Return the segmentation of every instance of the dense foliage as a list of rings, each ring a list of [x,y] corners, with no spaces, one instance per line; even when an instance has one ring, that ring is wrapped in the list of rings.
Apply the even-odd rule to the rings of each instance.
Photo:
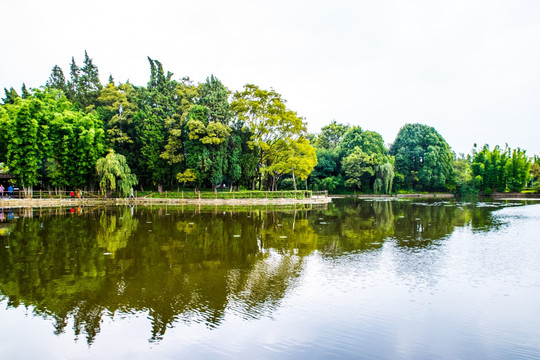
[[[521,191],[525,186],[530,177],[531,162],[526,156],[524,151],[518,148],[513,150],[507,147],[503,152],[499,146],[495,146],[492,151],[487,144],[478,152],[474,149],[471,166],[475,186],[485,193],[499,192],[503,192],[507,190],[515,192]]]
[[[445,190],[453,180],[453,173],[452,168],[454,156],[445,140],[434,128],[421,124],[407,124],[401,128],[389,152],[395,156],[396,171],[403,176],[403,186],[408,189],[439,190]]]
[[[263,89],[249,83],[240,91],[232,92],[213,74],[203,83],[196,84],[186,77],[177,80],[159,61],[149,58],[150,76],[147,86],[137,86],[130,83],[116,83],[111,75],[106,85],[101,85],[98,68],[85,51],[82,68],[72,57],[68,79],[60,67],[55,65],[45,85],[40,88],[28,90],[23,83],[20,96],[14,89],[4,89],[5,95],[0,106],[0,168],[15,176],[17,185],[30,192],[35,185],[45,189],[85,188],[125,194],[134,185],[160,191],[184,186],[217,189],[221,187],[269,190],[307,188],[313,190],[327,190],[332,193],[356,192],[388,194],[397,191],[453,191],[464,193],[503,191],[520,191],[526,186],[540,185],[538,159],[530,160],[523,150],[495,147],[492,152],[487,145],[470,156],[457,158],[445,140],[434,128],[420,124],[408,124],[403,127],[392,145],[387,147],[379,133],[334,121],[321,129],[319,134],[307,134],[305,120],[287,106],[284,98],[273,89]]]

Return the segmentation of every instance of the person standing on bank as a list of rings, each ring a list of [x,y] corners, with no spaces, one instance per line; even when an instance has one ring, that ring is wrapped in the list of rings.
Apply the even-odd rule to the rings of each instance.
[[[135,198],[134,193],[133,187],[131,187],[130,192],[129,198]]]
[[[4,198],[3,197],[3,195],[5,188],[4,190],[3,184],[0,184],[0,199]]]
[[[13,190],[14,190],[12,185],[9,185],[8,190],[7,188],[8,193],[8,197],[10,200],[13,196]]]

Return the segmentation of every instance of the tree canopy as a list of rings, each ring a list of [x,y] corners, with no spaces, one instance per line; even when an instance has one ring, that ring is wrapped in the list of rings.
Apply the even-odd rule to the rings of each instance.
[[[12,87],[5,88],[0,109],[0,161],[2,168],[14,175],[18,185],[28,192],[36,186],[44,189],[93,188],[100,185],[108,191],[116,190],[111,181],[136,184],[113,170],[104,171],[104,161],[124,169],[137,178],[140,188],[174,189],[180,185],[198,188],[255,188],[272,190],[298,188],[297,180],[304,181],[308,189],[341,192],[391,193],[397,191],[462,191],[471,188],[472,192],[517,191],[539,184],[538,161],[529,159],[524,150],[496,147],[492,150],[487,146],[457,160],[443,137],[432,127],[420,124],[407,124],[401,128],[393,144],[387,148],[380,134],[360,126],[340,123],[335,120],[322,127],[320,133],[308,134],[306,120],[288,106],[283,96],[273,89],[264,89],[254,84],[246,84],[240,91],[231,91],[214,74],[197,84],[186,77],[177,78],[156,59],[148,58],[149,78],[143,87],[128,82],[117,83],[112,76],[102,85],[99,68],[85,50],[82,62],[72,57],[67,73],[57,65],[53,66],[50,76],[41,88],[28,89],[23,82],[19,92]]]
[[[395,156],[395,162],[396,172],[404,176],[404,184],[408,189],[429,190],[444,190],[453,180],[453,167],[454,155],[451,151],[450,147],[441,135],[432,127],[421,124],[407,124],[401,128],[390,150],[390,154]]]

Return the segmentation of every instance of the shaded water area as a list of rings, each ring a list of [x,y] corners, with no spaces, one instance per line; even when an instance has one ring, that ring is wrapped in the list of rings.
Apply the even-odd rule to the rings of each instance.
[[[472,203],[410,200],[360,200],[342,199],[321,208],[292,207],[270,208],[127,207],[2,210],[0,228],[0,358],[48,359],[247,358],[455,359],[459,358],[534,359],[540,358],[540,206],[537,202],[505,201]]]

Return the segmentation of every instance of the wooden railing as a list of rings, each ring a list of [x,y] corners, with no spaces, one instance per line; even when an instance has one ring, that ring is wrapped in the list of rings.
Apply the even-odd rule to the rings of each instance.
[[[307,191],[303,190],[293,191],[289,190],[279,191],[253,191],[243,190],[241,191],[219,191],[215,192],[211,191],[164,191],[160,193],[151,191],[141,192],[136,190],[134,193],[135,198],[160,199],[225,199],[229,200],[242,199],[299,199],[322,198],[328,197],[328,191]],[[18,189],[10,193],[5,190],[1,199],[71,199],[75,200],[94,199],[102,200],[114,198],[128,198],[125,196],[120,196],[113,194],[108,197],[99,191],[79,191],[36,190],[26,193]]]

